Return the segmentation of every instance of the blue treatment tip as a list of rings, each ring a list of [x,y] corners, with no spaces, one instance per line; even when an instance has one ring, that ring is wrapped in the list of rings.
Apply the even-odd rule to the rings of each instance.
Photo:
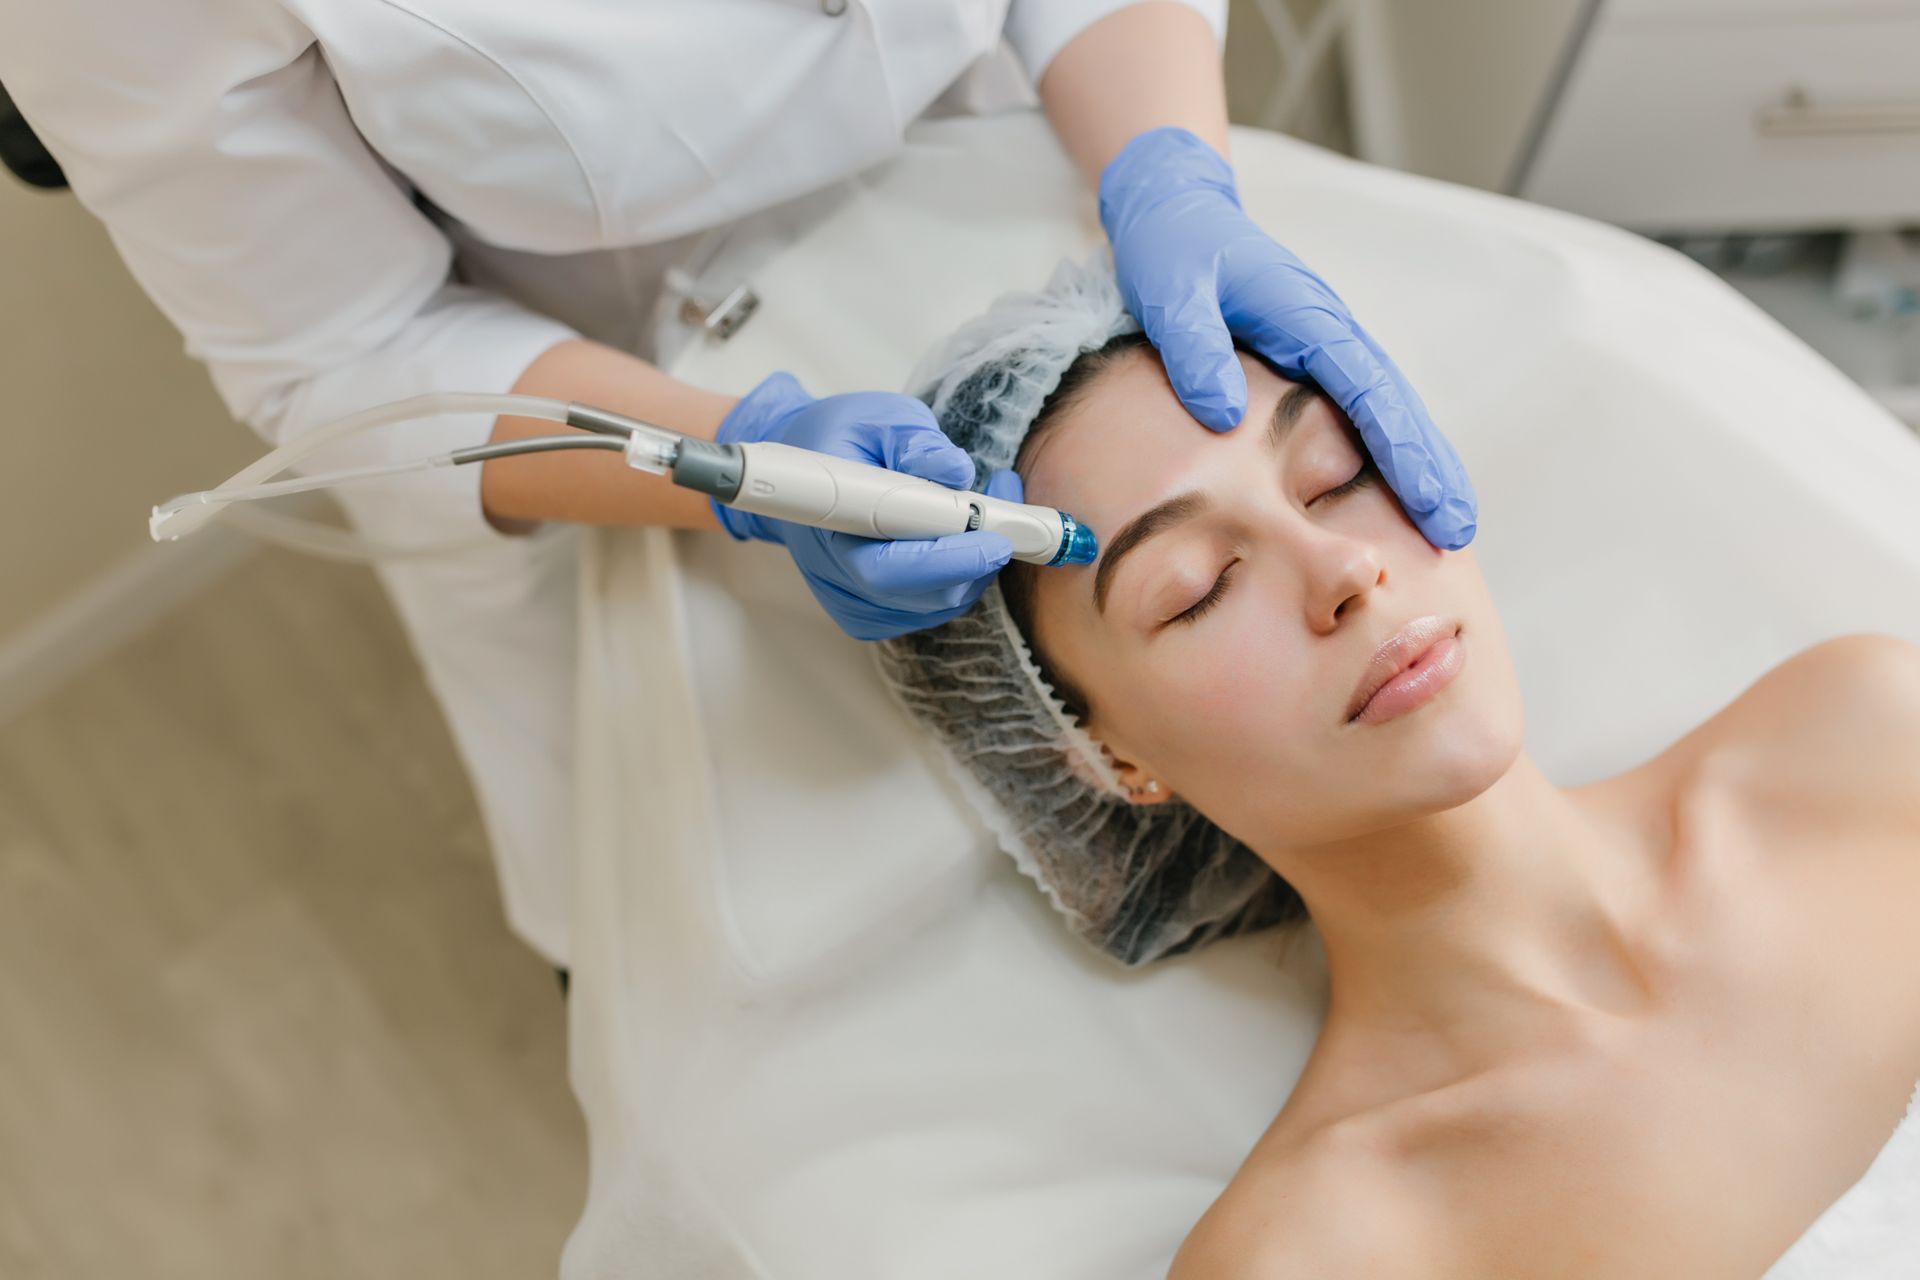
[[[1063,529],[1060,551],[1048,565],[1091,563],[1097,557],[1097,543],[1092,531],[1065,512],[1060,512]]]

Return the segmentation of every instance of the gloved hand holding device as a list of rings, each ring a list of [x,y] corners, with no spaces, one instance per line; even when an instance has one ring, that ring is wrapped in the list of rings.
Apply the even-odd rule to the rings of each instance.
[[[1006,536],[982,529],[925,540],[876,540],[747,513],[715,502],[714,513],[732,536],[780,543],[788,549],[814,596],[843,629],[859,640],[877,640],[940,624],[967,611],[1014,551]],[[765,379],[737,403],[722,422],[715,438],[721,444],[777,442],[885,467],[957,488],[969,487],[975,478],[972,460],[940,431],[928,406],[910,396],[884,392],[859,392],[814,399],[790,373],[776,372]],[[991,476],[986,493],[1019,502],[1021,491],[1016,474],[1007,470]]]

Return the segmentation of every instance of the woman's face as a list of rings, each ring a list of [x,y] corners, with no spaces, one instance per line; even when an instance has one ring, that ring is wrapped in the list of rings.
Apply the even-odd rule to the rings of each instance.
[[[1093,565],[1037,570],[1032,619],[1035,643],[1088,700],[1088,730],[1114,754],[1127,783],[1159,782],[1158,801],[1178,795],[1258,852],[1306,846],[1360,835],[1458,805],[1492,785],[1516,759],[1525,737],[1522,704],[1498,617],[1471,549],[1444,553],[1425,540],[1372,465],[1347,418],[1320,392],[1285,380],[1251,357],[1240,355],[1248,382],[1248,414],[1233,431],[1215,434],[1185,413],[1150,348],[1141,348],[1101,372],[1037,437],[1022,464],[1027,500],[1072,512],[1098,534],[1102,552]],[[1428,614],[1458,626],[1461,665],[1452,681],[1424,704],[1381,723],[1348,720],[1355,689],[1377,648],[1406,624]],[[1144,515],[1158,529],[1143,538],[1126,533]]]

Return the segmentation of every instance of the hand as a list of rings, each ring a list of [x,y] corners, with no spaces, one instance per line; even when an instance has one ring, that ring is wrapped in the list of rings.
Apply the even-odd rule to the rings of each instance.
[[[1012,555],[1011,543],[1001,534],[978,529],[929,540],[870,539],[742,512],[714,502],[716,516],[731,535],[780,543],[786,547],[817,600],[847,633],[860,640],[885,639],[943,623],[966,612]],[[971,458],[940,431],[930,409],[918,399],[894,393],[860,392],[815,399],[788,373],[771,374],[737,403],[721,423],[716,438],[722,444],[773,441],[885,467],[957,488],[969,488],[976,474]],[[1019,501],[1018,475],[1004,470],[991,477],[986,493]]]
[[[1161,128],[1140,133],[1107,165],[1100,180],[1100,214],[1113,248],[1117,277],[1126,303],[1160,353],[1177,396],[1197,420],[1217,431],[1229,430],[1245,416],[1247,394],[1244,372],[1232,348],[1235,337],[1290,376],[1305,375],[1345,411],[1404,510],[1433,545],[1451,551],[1470,543],[1477,523],[1477,501],[1464,467],[1411,386],[1327,284],[1250,220],[1241,209],[1231,168],[1212,147],[1185,129]]]

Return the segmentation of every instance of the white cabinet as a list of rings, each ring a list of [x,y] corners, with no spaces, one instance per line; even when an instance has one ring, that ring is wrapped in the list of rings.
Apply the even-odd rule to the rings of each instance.
[[[1920,0],[1347,0],[1357,15],[1347,61],[1360,152],[1375,162],[1524,197],[1654,233],[1797,230],[1920,223]]]
[[[1920,0],[1598,0],[1561,76],[1540,105],[1534,137],[1517,161],[1512,189],[1524,197],[1630,226],[1659,231],[1841,227],[1920,220]]]
[[[1358,151],[1368,160],[1553,205],[1650,234],[1738,246],[1771,245],[1776,263],[1718,264],[1732,282],[1920,430],[1920,315],[1890,303],[1867,315],[1848,304],[1859,296],[1908,297],[1918,277],[1911,250],[1920,232],[1896,237],[1889,228],[1920,227],[1920,0],[1345,0],[1356,14],[1346,53]],[[1845,231],[1837,273],[1825,240],[1740,233]],[[1868,247],[1900,245],[1905,259],[1863,274]]]

